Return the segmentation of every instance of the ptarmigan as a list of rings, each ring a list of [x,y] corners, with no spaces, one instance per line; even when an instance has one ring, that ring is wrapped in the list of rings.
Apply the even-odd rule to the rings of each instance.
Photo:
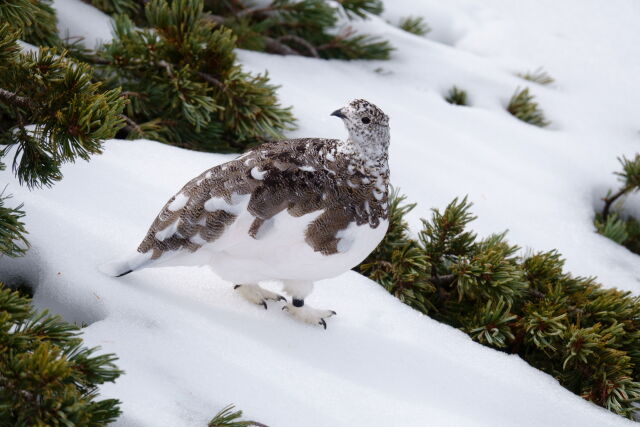
[[[380,243],[388,227],[388,146],[390,140],[388,118],[380,109],[365,100],[358,99],[331,114],[342,119],[349,135],[347,140],[308,138],[285,140],[261,145],[231,161],[211,168],[190,181],[163,207],[134,255],[102,267],[103,272],[118,277],[143,268],[171,265],[209,265],[218,276],[235,284],[235,288],[247,300],[267,307],[266,300],[282,300],[286,302],[283,309],[302,321],[326,327],[325,319],[337,313],[331,310],[314,309],[303,302],[312,291],[314,281],[334,277],[356,266]],[[284,291],[293,298],[289,304],[284,297],[260,287],[257,283],[269,280],[282,281]]]

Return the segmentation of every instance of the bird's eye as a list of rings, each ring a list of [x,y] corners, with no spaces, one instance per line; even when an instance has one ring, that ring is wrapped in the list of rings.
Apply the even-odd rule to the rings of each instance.
[[[365,117],[361,119],[362,123],[367,124],[371,123],[370,122],[370,119],[367,117]]]

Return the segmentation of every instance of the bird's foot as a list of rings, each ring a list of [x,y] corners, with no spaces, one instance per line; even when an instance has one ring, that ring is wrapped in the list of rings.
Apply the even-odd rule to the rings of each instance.
[[[315,309],[306,305],[298,306],[291,303],[288,303],[283,306],[282,310],[286,311],[295,318],[304,322],[311,324],[323,326],[325,330],[327,326],[325,319],[326,319],[337,314],[332,310],[327,310]]]
[[[265,289],[255,284],[239,284],[234,286],[234,289],[238,291],[240,295],[250,302],[258,305],[262,305],[266,310],[267,308],[266,300],[280,301],[285,301],[286,303],[286,298],[278,294]]]

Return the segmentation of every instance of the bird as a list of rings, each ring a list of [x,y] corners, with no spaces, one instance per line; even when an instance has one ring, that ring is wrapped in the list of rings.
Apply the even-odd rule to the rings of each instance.
[[[356,99],[330,114],[344,121],[348,139],[302,138],[267,142],[249,150],[235,159],[208,169],[184,185],[162,208],[134,253],[100,267],[109,276],[120,277],[145,268],[181,265],[208,265],[217,276],[232,283],[235,290],[248,301],[267,308],[267,300],[284,302],[282,309],[298,320],[326,327],[326,319],[337,314],[334,310],[317,309],[304,303],[317,281],[338,276],[362,262],[381,242],[389,226],[389,176],[388,151],[390,140],[389,118],[379,107],[363,99]],[[259,285],[263,281],[279,281],[290,300]]]

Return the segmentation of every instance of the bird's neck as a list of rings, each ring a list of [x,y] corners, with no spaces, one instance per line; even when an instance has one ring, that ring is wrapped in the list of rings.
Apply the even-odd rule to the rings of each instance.
[[[389,136],[385,135],[374,140],[361,140],[356,136],[350,135],[346,142],[343,144],[342,151],[357,158],[369,169],[388,169],[388,156]]]
[[[388,154],[388,141],[377,144],[368,144],[360,143],[351,138],[341,142],[338,147],[338,152],[350,158],[349,174],[358,173],[367,176],[376,181],[378,186],[382,187],[386,187],[389,177]]]

